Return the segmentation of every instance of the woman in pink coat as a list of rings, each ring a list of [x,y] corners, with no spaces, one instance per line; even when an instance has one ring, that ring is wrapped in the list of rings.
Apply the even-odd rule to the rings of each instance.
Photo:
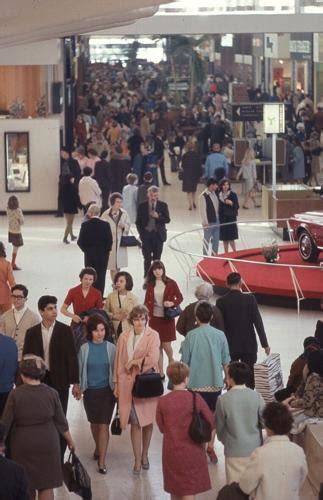
[[[160,341],[158,333],[147,326],[148,322],[148,309],[143,305],[134,307],[127,320],[133,327],[123,332],[118,339],[114,367],[114,373],[115,395],[118,399],[121,426],[124,430],[129,422],[131,426],[131,438],[135,461],[133,473],[138,476],[142,467],[145,471],[149,469],[148,451],[152,434],[156,413],[157,402],[158,398],[137,399],[132,396],[132,392],[136,375],[141,371],[145,372],[153,369],[158,372],[158,365]]]

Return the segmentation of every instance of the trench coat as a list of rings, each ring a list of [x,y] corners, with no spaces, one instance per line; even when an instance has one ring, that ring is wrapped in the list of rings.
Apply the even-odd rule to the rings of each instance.
[[[129,217],[126,211],[120,208],[120,217],[117,224],[110,215],[111,208],[102,213],[101,219],[109,223],[110,224],[113,240],[111,251],[110,251],[107,269],[110,270],[115,270],[129,266],[128,265],[128,260],[127,247],[120,247],[120,243],[122,235],[128,235],[131,223],[130,222]]]
[[[114,364],[114,377],[115,391],[117,392],[120,418],[121,428],[125,429],[128,423],[132,405],[132,402],[141,428],[155,422],[156,412],[158,398],[154,398],[140,399],[132,397],[132,391],[136,375],[140,372],[140,368],[133,367],[130,373],[126,371],[125,367],[129,360],[127,346],[128,340],[133,330],[130,329],[122,333],[118,339]],[[144,334],[137,344],[134,351],[133,358],[140,361],[141,364],[144,359],[143,372],[153,369],[159,373],[158,365],[160,342],[158,333],[154,330],[147,326],[145,330]]]

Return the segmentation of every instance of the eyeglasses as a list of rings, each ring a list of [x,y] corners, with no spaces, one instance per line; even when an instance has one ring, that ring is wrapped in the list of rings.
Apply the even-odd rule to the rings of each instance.
[[[25,297],[24,296],[12,294],[11,297],[14,299],[24,299]]]

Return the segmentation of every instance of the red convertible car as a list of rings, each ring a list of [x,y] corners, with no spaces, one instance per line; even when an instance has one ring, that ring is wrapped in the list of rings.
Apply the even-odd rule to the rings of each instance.
[[[317,262],[320,252],[323,251],[323,212],[303,212],[305,213],[296,214],[291,218],[289,220],[289,225],[292,236],[295,241],[298,241],[299,251],[300,255],[305,262]]]

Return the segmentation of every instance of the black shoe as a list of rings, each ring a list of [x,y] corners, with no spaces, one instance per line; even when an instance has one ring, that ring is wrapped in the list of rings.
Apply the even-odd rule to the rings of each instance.
[[[107,474],[107,469],[104,465],[104,467],[100,467],[98,463],[98,472],[101,474],[105,474],[103,475]]]
[[[71,241],[73,241],[77,240],[77,236],[72,235],[71,237]]]
[[[163,183],[164,186],[170,186],[171,184],[167,182]]]
[[[63,214],[58,212],[53,216],[57,218],[58,217],[63,217]]]
[[[67,244],[71,244],[70,243],[67,239],[68,238],[64,238],[63,241],[63,243]]]

